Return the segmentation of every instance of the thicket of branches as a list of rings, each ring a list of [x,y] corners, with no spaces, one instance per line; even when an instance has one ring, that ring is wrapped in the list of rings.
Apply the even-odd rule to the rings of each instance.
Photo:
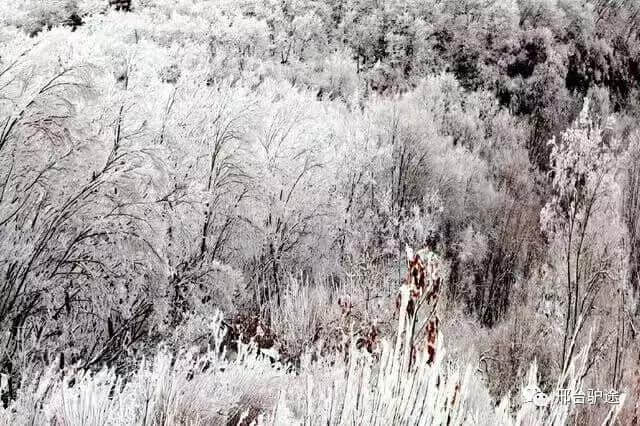
[[[0,349],[3,405],[10,406],[30,374],[54,363],[63,371],[112,368],[120,375],[135,370],[140,359],[154,354],[160,341],[175,348],[207,344],[210,318],[221,310],[230,336],[250,335],[298,367],[307,350],[320,357],[379,335],[393,336],[396,320],[393,300],[405,272],[404,246],[429,246],[443,256],[446,280],[439,308],[449,357],[474,366],[474,380],[483,380],[495,399],[517,390],[532,360],[537,360],[543,389],[551,390],[593,332],[580,381],[588,387],[625,390],[629,395],[620,421],[638,421],[639,386],[630,372],[640,368],[637,337],[640,281],[640,138],[638,134],[638,8],[631,2],[543,1],[356,1],[135,1],[119,10],[102,0],[22,1],[0,6]],[[608,411],[596,406],[575,413],[584,422],[601,422]]]

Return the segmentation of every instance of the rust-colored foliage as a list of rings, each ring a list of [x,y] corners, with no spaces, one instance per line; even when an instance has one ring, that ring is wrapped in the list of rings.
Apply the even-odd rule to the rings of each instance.
[[[375,356],[380,352],[379,339],[378,339],[380,331],[378,327],[374,324],[370,324],[365,328],[361,329],[356,341],[356,347],[360,349],[364,348],[371,354]]]
[[[429,365],[435,361],[437,340],[439,335],[439,318],[436,311],[442,280],[440,271],[441,267],[438,257],[431,250],[423,249],[415,253],[407,246],[407,263],[408,271],[402,286],[408,289],[409,299],[406,309],[406,314],[412,324],[408,332],[413,333],[411,337],[411,357],[412,365],[419,352],[426,354]],[[431,307],[430,312],[425,320],[423,341],[421,345],[418,343],[422,329],[416,330],[418,310],[425,305]],[[400,293],[395,301],[398,310],[401,305],[401,298]]]
[[[428,321],[426,329],[426,337],[424,343],[423,351],[428,354],[428,363],[431,364],[435,361],[436,347],[436,342],[438,334],[439,319],[437,315]]]
[[[240,313],[231,319],[227,324],[227,335],[226,333],[224,344],[232,349],[236,349],[238,340],[246,344],[253,342],[257,345],[258,349],[270,349],[274,347],[278,341],[277,337],[263,321],[256,315],[245,313]]]
[[[132,1],[130,0],[109,0],[109,4],[110,6],[115,8],[116,10],[129,11],[131,10],[131,5]]]
[[[360,312],[354,308],[352,301],[348,298],[339,298],[337,302],[341,313],[340,317],[334,321],[319,327],[311,343],[319,345],[319,355],[324,356],[331,354],[342,354],[347,361],[352,341],[357,349],[363,349],[375,357],[377,357],[380,351],[379,339],[381,332],[377,324],[364,318]]]

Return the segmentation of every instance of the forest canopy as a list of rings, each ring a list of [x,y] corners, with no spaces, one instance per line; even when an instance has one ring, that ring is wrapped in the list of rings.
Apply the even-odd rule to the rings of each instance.
[[[438,330],[445,338],[448,359],[473,367],[473,386],[486,386],[486,406],[474,401],[477,411],[501,406],[507,416],[521,408],[518,402],[499,403],[504,395],[517,393],[529,370],[548,391],[573,368],[572,359],[585,361],[579,382],[592,389],[615,389],[628,395],[617,422],[640,422],[640,383],[630,372],[640,370],[637,330],[640,316],[640,3],[630,0],[22,0],[0,4],[0,348],[0,387],[6,424],[26,418],[25,393],[52,364],[63,375],[109,367],[115,381],[139,369],[136,380],[180,365],[180,350],[213,342],[212,320],[227,331],[225,345],[238,351],[244,338],[283,362],[302,368],[308,355],[315,360],[349,352],[351,344],[366,352],[398,337],[398,289],[416,264],[405,256],[405,247],[426,248],[438,258]],[[581,424],[602,423],[610,408],[595,405],[571,413]],[[253,419],[272,410],[272,402],[246,403],[243,390],[232,400]],[[228,425],[242,422],[235,411],[223,415]]]

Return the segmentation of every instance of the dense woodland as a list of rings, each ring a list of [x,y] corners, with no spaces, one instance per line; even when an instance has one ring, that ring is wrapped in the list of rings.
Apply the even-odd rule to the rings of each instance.
[[[2,402],[0,424],[167,424],[357,424],[390,424],[497,424],[640,424],[640,3],[630,0],[19,0],[0,4],[0,363]],[[457,417],[415,422],[405,415],[367,414],[357,400],[352,410],[313,411],[309,401],[335,400],[329,375],[356,368],[355,356],[369,356],[372,371],[399,335],[396,299],[407,270],[405,247],[428,248],[441,259],[442,280],[438,305],[442,375],[451,383],[455,366],[465,378],[455,388],[465,396]],[[560,416],[538,409],[539,421],[523,421],[519,391],[532,370],[542,391],[550,393],[569,370],[584,389],[615,390],[626,394],[616,419],[605,420],[611,405],[572,406]],[[155,416],[114,406],[114,392],[139,397],[151,382],[157,385]],[[211,345],[207,367],[196,374],[186,350],[204,351]],[[188,400],[178,389],[201,392]],[[216,362],[227,365],[209,377]],[[346,378],[344,402],[352,382]]]

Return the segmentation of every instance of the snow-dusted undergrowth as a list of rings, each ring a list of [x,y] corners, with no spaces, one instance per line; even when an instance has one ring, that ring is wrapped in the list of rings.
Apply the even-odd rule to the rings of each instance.
[[[370,425],[531,425],[535,424],[560,425],[567,422],[572,407],[552,398],[547,408],[517,402],[518,410],[514,412],[508,395],[497,406],[470,366],[459,366],[441,354],[432,365],[419,358],[415,367],[408,369],[402,360],[406,359],[403,345],[383,341],[380,355],[375,357],[352,346],[347,358],[340,356],[312,360],[311,353],[304,357],[299,368],[289,368],[264,357],[250,345],[241,345],[238,353],[231,356],[221,347],[223,335],[219,317],[211,323],[213,345],[206,351],[192,350],[174,354],[163,348],[151,359],[143,360],[133,373],[120,375],[108,367],[96,372],[66,371],[64,375],[54,367],[42,374],[32,373],[22,386],[17,399],[0,412],[0,424],[11,425],[179,425],[241,424]],[[557,388],[579,390],[586,357],[583,350],[570,364],[564,377],[559,379]],[[536,387],[537,365],[532,363],[526,388]]]

